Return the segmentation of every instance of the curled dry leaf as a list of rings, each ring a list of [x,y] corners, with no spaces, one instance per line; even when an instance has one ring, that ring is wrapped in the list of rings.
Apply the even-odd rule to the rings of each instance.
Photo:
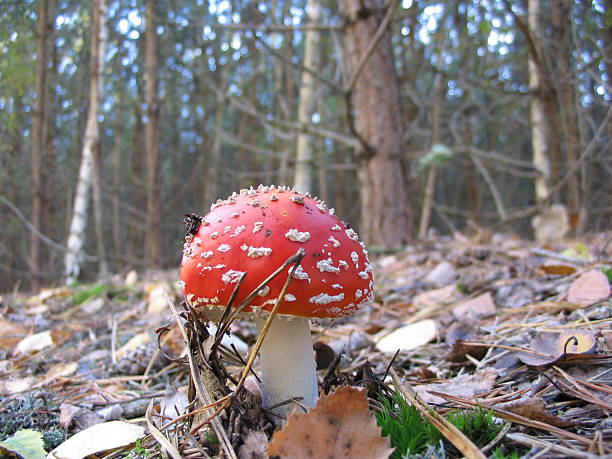
[[[428,393],[431,391],[453,395],[467,399],[472,399],[478,394],[491,390],[497,378],[498,373],[496,369],[488,368],[471,375],[461,375],[451,379],[444,383],[423,385],[416,387],[416,391],[420,398],[427,403],[438,404],[447,402],[444,398]]]
[[[517,357],[524,363],[531,366],[542,366],[556,364],[563,360],[566,356],[577,355],[586,355],[595,353],[597,345],[597,339],[595,333],[589,330],[583,329],[578,329],[574,330],[565,330],[561,332],[540,332],[530,341],[529,348],[535,353],[525,352],[517,352]]]
[[[598,270],[594,269],[583,274],[572,283],[568,291],[568,301],[583,306],[587,306],[609,297],[611,292],[609,280],[605,274]]]
[[[373,415],[368,411],[368,403],[365,390],[352,387],[341,387],[333,393],[321,396],[316,406],[307,413],[293,413],[289,415],[287,423],[282,430],[276,432],[268,446],[268,453],[271,457],[290,458],[320,458],[324,452],[326,457],[343,458],[388,458],[393,451],[388,438],[383,438]]]
[[[546,408],[546,402],[541,397],[535,397],[533,398],[521,399],[496,405],[495,407],[507,411],[511,412],[530,419],[542,422],[559,427],[569,427],[573,425],[572,423],[550,413]]]

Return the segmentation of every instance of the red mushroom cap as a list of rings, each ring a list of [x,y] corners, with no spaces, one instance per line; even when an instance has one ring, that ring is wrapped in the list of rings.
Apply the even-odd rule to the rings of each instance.
[[[248,273],[232,306],[237,306],[272,273],[301,248],[306,252],[278,310],[279,314],[307,317],[331,318],[353,313],[363,304],[373,298],[372,270],[370,266],[364,244],[358,240],[357,234],[319,200],[283,187],[260,186],[256,189],[244,190],[212,205],[210,211],[203,219],[195,234],[186,236],[180,274],[187,301],[194,307],[211,306],[225,306],[243,273]],[[245,311],[271,310],[291,269],[290,266],[265,287]]]

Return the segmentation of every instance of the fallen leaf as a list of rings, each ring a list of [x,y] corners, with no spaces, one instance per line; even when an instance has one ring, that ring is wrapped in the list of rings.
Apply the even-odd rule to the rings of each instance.
[[[535,397],[533,398],[521,399],[495,405],[496,408],[511,412],[530,419],[542,422],[559,427],[569,427],[573,425],[571,422],[566,421],[561,418],[550,413],[546,408],[546,402],[541,397]]]
[[[44,444],[42,434],[31,429],[18,430],[15,434],[0,443],[0,451],[3,457],[11,457],[14,455],[7,456],[11,453],[16,454],[25,459],[40,459],[46,457],[46,452],[43,446]]]
[[[96,297],[94,298],[90,298],[80,305],[81,312],[85,314],[91,315],[95,314],[103,308],[105,304],[105,299],[102,297]]]
[[[516,352],[517,357],[524,363],[531,366],[541,366],[554,364],[562,360],[567,356],[591,354],[595,352],[597,345],[597,340],[594,332],[584,329],[578,329],[574,330],[565,330],[561,332],[538,332],[529,344],[528,349],[536,352]]]
[[[22,325],[18,324],[2,319],[0,319],[0,350],[4,350],[8,351],[10,349],[16,344],[20,342],[27,335],[28,329]]]
[[[35,378],[30,376],[30,377],[21,378],[9,380],[5,381],[3,390],[1,392],[13,394],[31,390],[35,382]]]
[[[159,415],[168,418],[172,419],[185,413],[189,402],[187,395],[187,386],[183,386],[176,390],[171,389],[166,391],[166,394],[160,399],[159,406]],[[161,418],[156,418],[162,420],[161,424],[163,424],[167,421]]]
[[[487,317],[495,314],[496,306],[489,291],[474,298],[464,301],[453,308],[453,313],[456,317],[460,317],[470,315],[477,317]]]
[[[551,264],[544,264],[539,267],[545,273],[550,275],[554,275],[565,276],[570,275],[576,272],[576,268],[572,266],[568,265],[549,263]]]
[[[332,457],[337,459],[350,458],[387,458],[393,453],[388,436],[384,439],[373,415],[369,410],[366,390],[345,386],[328,395],[322,395],[316,406],[307,413],[293,413],[289,415],[287,424],[279,431],[275,433],[268,447],[268,455],[283,458],[319,458],[324,451],[325,457]]]
[[[93,426],[105,421],[97,414],[92,411],[82,407],[78,407],[67,403],[62,403],[60,409],[59,424],[66,429],[75,432],[83,431]]]
[[[60,377],[65,377],[73,375],[76,371],[78,367],[77,362],[69,362],[65,363],[61,363],[54,366],[47,372],[43,380],[36,384],[37,387],[43,386]]]
[[[446,261],[442,261],[425,276],[424,281],[435,286],[440,287],[447,285],[451,283],[455,280],[456,276],[456,272],[454,266],[450,262]]]
[[[128,342],[118,349],[115,353],[115,357],[118,361],[123,357],[130,352],[135,350],[141,346],[152,342],[151,335],[147,332],[142,332],[133,336]]]
[[[475,395],[489,391],[493,387],[498,374],[497,370],[490,368],[475,373],[472,375],[461,375],[451,379],[444,383],[421,385],[416,387],[416,392],[422,400],[428,403],[437,404],[446,403],[445,399],[436,395],[432,395],[429,391],[434,391],[457,396],[468,399],[474,399]]]
[[[171,292],[171,290],[166,283],[162,282],[158,282],[150,285],[145,288],[145,290],[147,297],[147,304],[148,302],[147,311],[150,314],[157,314],[164,311],[168,308],[168,301],[166,292]]]
[[[413,300],[413,305],[417,308],[423,308],[427,306],[445,304],[450,304],[460,299],[463,295],[457,288],[455,284],[437,289],[426,291],[415,296]]]
[[[29,354],[44,349],[53,345],[53,339],[51,334],[51,330],[47,330],[29,336],[21,340],[17,345],[16,349],[16,353],[22,355]]]
[[[569,289],[567,298],[569,302],[578,304],[582,306],[588,306],[609,297],[611,292],[609,280],[605,274],[598,270],[594,269],[583,274],[573,281]]]
[[[263,432],[251,430],[246,437],[243,445],[241,445],[238,451],[238,455],[240,459],[264,459],[268,457],[266,450],[268,442],[267,435]]]
[[[388,334],[381,337],[376,344],[376,348],[382,352],[396,352],[398,349],[403,350],[409,350],[414,349],[431,341],[436,338],[437,332],[437,326],[435,321],[428,319],[401,327]]]
[[[145,428],[137,425],[119,421],[112,421],[104,423],[100,423],[78,433],[71,437],[48,454],[47,459],[81,459],[93,454],[97,454],[125,447],[135,443],[139,439],[145,436]]]

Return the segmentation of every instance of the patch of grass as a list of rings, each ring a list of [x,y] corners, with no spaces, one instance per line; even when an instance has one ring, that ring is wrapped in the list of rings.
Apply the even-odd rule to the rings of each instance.
[[[79,305],[83,303],[91,298],[100,296],[106,293],[110,290],[110,286],[107,284],[96,284],[92,285],[88,285],[80,287],[71,297],[72,301],[75,305]]]
[[[603,266],[599,268],[608,278],[609,282],[612,283],[612,266]]]
[[[380,401],[381,409],[376,414],[377,421],[382,430],[382,435],[390,437],[392,445],[396,450],[393,457],[397,459],[423,454],[429,449],[438,447],[442,440],[447,456],[456,457],[462,456],[457,449],[446,440],[442,433],[424,418],[420,414],[416,408],[408,404],[397,391],[391,396],[383,396]],[[495,438],[503,428],[503,424],[497,423],[489,410],[479,407],[474,410],[458,410],[449,413],[447,419],[467,436],[477,447],[482,447]]]

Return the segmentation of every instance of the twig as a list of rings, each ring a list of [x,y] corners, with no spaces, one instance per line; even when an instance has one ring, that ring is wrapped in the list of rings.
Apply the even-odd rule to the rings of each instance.
[[[207,389],[202,383],[200,376],[199,370],[195,363],[192,352],[187,352],[191,376],[193,378],[197,396],[202,405],[210,405],[214,402]],[[207,421],[211,422],[213,429],[226,455],[230,458],[237,459],[237,456],[225,431],[220,421],[215,412],[213,416]],[[189,346],[189,341],[187,333],[175,306],[168,294],[164,289],[168,302],[186,344]]]
[[[596,459],[602,457],[597,455],[582,452],[578,450],[565,447],[554,443],[550,443],[540,439],[521,433],[509,433],[507,438],[520,444],[531,447],[535,446],[539,448],[545,448],[552,446],[550,450],[559,453],[567,457],[572,457],[582,459]]]
[[[580,265],[588,265],[592,263],[592,261],[581,259],[560,254],[549,250],[538,248],[531,248],[529,251],[537,255],[538,255],[559,260],[568,263]]]
[[[181,459],[182,455],[170,441],[163,434],[153,423],[151,418],[154,404],[154,400],[151,400],[147,409],[145,417],[146,422],[149,430],[152,436],[159,442],[163,449],[164,449],[171,455],[173,459]]]
[[[506,221],[507,217],[507,213],[504,206],[502,198],[493,180],[485,166],[480,158],[472,153],[469,154],[471,159],[487,184],[491,192],[499,216],[502,221]]]
[[[28,230],[34,234],[43,242],[49,246],[65,253],[69,251],[68,247],[51,239],[38,230],[12,202],[7,199],[2,195],[0,195],[0,201],[8,207],[12,211]],[[85,261],[97,261],[98,257],[86,253],[81,250],[81,255]]]

